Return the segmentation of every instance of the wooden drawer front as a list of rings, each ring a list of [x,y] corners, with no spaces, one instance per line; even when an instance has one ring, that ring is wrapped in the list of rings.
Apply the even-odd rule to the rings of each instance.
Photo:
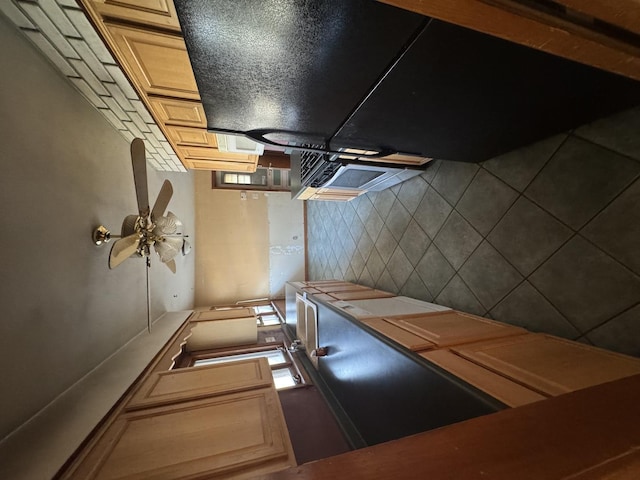
[[[395,297],[396,295],[391,293],[379,290],[373,289],[358,291],[342,292],[334,292],[330,294],[333,297],[338,300],[345,300],[343,301],[352,300],[370,299],[381,298],[386,298]]]
[[[419,336],[396,326],[380,318],[361,319],[362,323],[363,323],[401,345],[413,351],[420,351],[434,348],[435,345]]]
[[[186,368],[156,373],[151,375],[141,386],[127,405],[128,410],[189,400],[258,388],[269,387],[273,380],[268,362],[264,359],[256,359],[263,361],[250,360],[221,364]]]
[[[169,139],[178,145],[217,148],[216,136],[205,129],[180,126],[167,125],[166,129]]]
[[[391,163],[409,165],[422,165],[434,159],[427,157],[421,157],[412,155],[400,154],[393,154],[387,156],[375,159],[374,161],[384,163]],[[366,158],[360,158],[366,161]]]
[[[370,291],[374,290],[369,287],[350,283],[346,283],[342,284],[332,284],[323,286],[319,285],[314,287],[320,290],[324,293],[328,293],[332,294],[338,292]]]
[[[432,342],[440,347],[480,341],[488,339],[525,334],[526,330],[468,314],[455,311],[433,313],[401,315],[385,317],[389,322],[414,333]]]
[[[111,24],[106,24],[107,28],[131,73],[133,81],[146,93],[151,94],[199,100],[199,94],[184,41],[181,37],[147,31]]]
[[[217,320],[238,318],[242,318],[251,316],[255,316],[255,312],[253,308],[249,307],[244,307],[244,308],[221,310],[208,310],[197,312],[190,318],[190,322]]]
[[[334,302],[336,301],[335,298],[328,294],[322,293],[318,293],[320,294],[314,294],[314,298],[317,299],[327,302]]]
[[[149,97],[149,105],[161,123],[168,125],[190,126],[193,127],[206,128],[207,124],[205,112],[200,102],[179,100],[159,97]]]
[[[551,336],[538,334],[527,334],[497,341],[484,342],[452,348],[459,355],[516,381],[541,393],[554,396],[640,373],[640,359],[630,357]]]
[[[311,200],[336,201],[348,201],[352,200],[362,194],[366,192],[366,190],[349,190],[326,188],[319,188],[310,195],[308,199]]]
[[[221,396],[190,402],[130,412],[120,415],[105,433],[73,474],[72,478],[108,480],[113,479],[210,478],[240,478],[281,469],[295,464],[290,453],[290,442],[275,389],[268,388]]]
[[[446,370],[454,375],[488,394],[510,407],[516,407],[546,399],[547,397],[540,394],[494,372],[461,357],[447,350],[434,350],[419,353],[422,357]]]
[[[97,11],[104,17],[121,19],[140,24],[147,25],[157,26],[177,31],[181,31],[173,0],[92,0],[92,3]]]
[[[212,160],[232,161],[238,163],[248,163],[253,164],[257,163],[258,156],[256,155],[240,153],[222,152],[216,148],[208,148],[193,146],[182,146],[177,149],[180,154],[189,159]]]
[[[234,162],[222,160],[208,160],[198,159],[182,158],[185,167],[192,169],[201,170],[235,172],[253,173],[256,169],[256,164],[240,162]]]
[[[315,287],[323,286],[339,284],[343,285],[344,284],[348,284],[351,282],[345,282],[342,280],[320,280],[318,281],[312,281],[304,282],[306,285],[311,286],[317,286]]]

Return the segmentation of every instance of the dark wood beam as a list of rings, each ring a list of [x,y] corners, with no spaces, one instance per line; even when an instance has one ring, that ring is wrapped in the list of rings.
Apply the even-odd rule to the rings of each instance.
[[[385,3],[468,28],[625,76],[640,80],[640,37],[636,37],[640,31],[640,8],[636,0],[557,0],[553,2],[542,2],[518,0],[380,0]]]

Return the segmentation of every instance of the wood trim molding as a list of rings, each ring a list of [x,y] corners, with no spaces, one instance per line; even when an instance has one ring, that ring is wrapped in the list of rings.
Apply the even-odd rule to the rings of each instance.
[[[640,80],[640,49],[638,45],[606,33],[594,25],[584,21],[572,21],[571,16],[560,17],[538,9],[531,8],[516,0],[434,0],[427,2],[420,0],[380,0],[385,3],[484,33],[572,60],[599,68],[631,78]],[[621,28],[631,28],[629,25],[639,14],[636,0],[602,0],[587,2],[579,0],[557,0],[556,3],[574,8],[578,5],[589,4],[580,11],[606,23],[615,21],[615,25]],[[636,21],[634,30],[631,34],[638,30]]]

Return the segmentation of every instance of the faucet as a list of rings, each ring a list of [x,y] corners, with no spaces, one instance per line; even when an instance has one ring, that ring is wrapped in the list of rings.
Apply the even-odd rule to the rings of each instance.
[[[290,353],[291,352],[304,351],[305,347],[304,345],[300,339],[295,339],[291,344],[289,348]]]

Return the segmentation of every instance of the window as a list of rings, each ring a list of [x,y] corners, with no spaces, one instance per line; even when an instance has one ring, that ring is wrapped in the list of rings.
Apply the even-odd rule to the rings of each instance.
[[[251,175],[247,174],[224,173],[224,184],[238,184],[247,185],[251,184]]]
[[[194,361],[194,366],[208,365],[213,364],[237,361],[265,357],[268,361],[270,366],[274,366],[286,364],[286,360],[283,351],[278,349],[268,351],[254,352],[231,355],[198,360]]]
[[[192,366],[197,367],[207,365],[224,363],[257,358],[266,358],[270,366],[276,389],[280,389],[291,388],[303,383],[301,377],[287,350],[283,346],[279,347],[258,350],[238,352],[205,358],[196,358]]]
[[[257,305],[253,305],[253,307],[257,317],[257,323],[259,327],[264,326],[271,326],[280,325],[282,322],[280,317],[273,306],[271,302]]]
[[[284,168],[260,167],[259,165],[254,173],[240,173],[220,171],[214,171],[212,174],[212,187],[215,188],[245,190],[274,191],[289,191],[291,186],[290,171],[288,168]]]

